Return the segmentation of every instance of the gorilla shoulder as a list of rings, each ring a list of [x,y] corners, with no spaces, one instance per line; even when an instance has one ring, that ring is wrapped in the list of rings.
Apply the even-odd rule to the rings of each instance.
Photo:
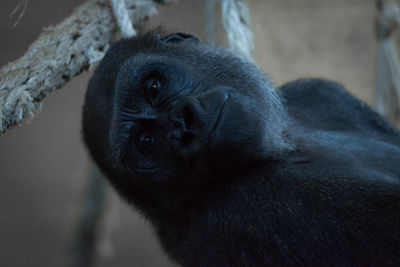
[[[285,84],[278,88],[283,98],[290,116],[296,120],[301,125],[312,129],[353,132],[361,135],[384,140],[395,144],[400,145],[400,138],[399,132],[378,114],[367,105],[353,96],[340,84],[336,82],[323,79],[300,79]]]

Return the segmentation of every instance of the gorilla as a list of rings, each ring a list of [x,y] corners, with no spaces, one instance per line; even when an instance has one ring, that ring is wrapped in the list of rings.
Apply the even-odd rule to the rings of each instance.
[[[252,64],[241,59],[227,49],[202,42],[196,37],[185,33],[164,34],[152,32],[136,37],[122,40],[113,45],[97,68],[89,83],[83,110],[83,139],[95,162],[122,197],[149,220],[167,256],[182,266],[400,266],[400,133],[369,107],[352,96],[338,83],[322,79],[302,79],[274,88],[268,76]]]

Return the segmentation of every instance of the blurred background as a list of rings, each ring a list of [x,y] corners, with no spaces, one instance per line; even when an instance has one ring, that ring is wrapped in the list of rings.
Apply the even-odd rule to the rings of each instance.
[[[89,157],[83,146],[80,134],[81,109],[86,88],[91,72],[85,72],[45,99],[42,110],[37,118],[12,129],[0,136],[0,242],[0,266],[14,267],[31,266],[66,266],[88,173],[90,168]],[[375,0],[248,0],[254,36],[255,48],[254,57],[261,68],[271,76],[276,85],[302,77],[323,77],[340,82],[353,94],[367,103],[372,104],[376,77],[376,50],[375,21],[377,10]],[[108,188],[106,211],[102,219],[98,247],[99,253],[95,266],[174,266],[162,252],[151,229],[141,217],[117,197],[112,189]],[[0,5],[0,66],[19,58],[45,27],[57,24],[69,15],[84,0],[53,0],[29,1],[23,18],[16,27],[12,27],[17,17],[8,17],[21,0],[1,0]],[[167,30],[189,32],[204,39],[205,18],[204,11],[205,2],[201,0],[180,0],[174,5],[159,7],[159,13],[151,18],[145,27],[149,28],[162,24]],[[223,43],[225,39],[222,26],[217,24],[217,43]],[[220,20],[219,8],[216,8],[217,20]]]

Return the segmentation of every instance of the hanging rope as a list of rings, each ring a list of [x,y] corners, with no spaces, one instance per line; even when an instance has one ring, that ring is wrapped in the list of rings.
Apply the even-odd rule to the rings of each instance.
[[[378,3],[379,13],[377,23],[377,37],[378,41],[377,50],[377,81],[375,93],[375,106],[378,112],[384,116],[390,121],[399,125],[400,121],[400,65],[397,52],[393,41],[392,36],[395,31],[400,24],[400,8],[395,2],[388,0],[379,0]]]
[[[128,11],[126,8],[126,5],[125,0],[110,0],[113,8],[114,14],[121,32],[123,38],[124,37],[130,37],[136,35],[136,31],[133,29],[131,20],[129,16]]]
[[[251,29],[251,25],[250,20],[249,11],[245,3],[241,0],[222,0],[221,4],[222,6],[222,22],[224,27],[227,34],[228,44],[231,49],[236,53],[240,55],[248,60],[252,62],[254,61],[252,55],[254,47],[253,40],[253,33]]]

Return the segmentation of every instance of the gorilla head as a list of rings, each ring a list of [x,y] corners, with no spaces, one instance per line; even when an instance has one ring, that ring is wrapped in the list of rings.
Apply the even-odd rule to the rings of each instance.
[[[94,158],[99,165],[113,180],[128,179],[131,184],[148,183],[163,185],[170,183],[194,184],[222,178],[237,169],[241,169],[274,157],[289,147],[284,137],[285,121],[285,112],[276,92],[271,86],[268,78],[256,68],[221,48],[199,42],[197,38],[189,34],[177,33],[162,38],[157,33],[149,33],[141,37],[123,40],[112,47],[90,81],[84,108],[83,127],[84,138]]]

